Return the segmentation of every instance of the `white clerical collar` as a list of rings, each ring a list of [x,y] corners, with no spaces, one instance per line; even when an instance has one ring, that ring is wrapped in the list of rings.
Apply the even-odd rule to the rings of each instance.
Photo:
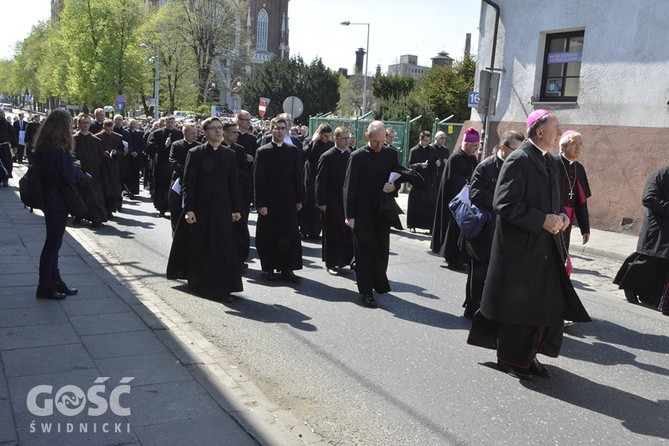
[[[570,165],[574,163],[576,161],[574,160],[570,160],[563,154],[565,153],[561,153],[562,158],[565,160],[567,160]]]
[[[502,158],[501,153],[501,152],[499,149],[496,153],[497,157],[498,158],[503,161],[504,161],[504,158]]]
[[[536,144],[534,142],[531,138],[526,139],[539,150],[541,151],[542,155],[542,156],[547,154],[549,152],[546,150],[544,150],[541,148]]]
[[[272,140],[272,143],[277,146],[280,147],[284,144],[284,141],[278,143]]]

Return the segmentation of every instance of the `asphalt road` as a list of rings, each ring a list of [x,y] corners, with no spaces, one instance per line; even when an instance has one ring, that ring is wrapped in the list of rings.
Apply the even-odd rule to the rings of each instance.
[[[169,219],[160,219],[146,196],[136,201],[126,201],[116,220],[98,229],[83,226],[75,231],[95,241],[103,256],[136,275],[210,340],[279,407],[289,410],[330,444],[353,445],[535,445],[555,444],[664,445],[669,438],[669,320],[657,312],[627,303],[610,281],[619,264],[604,259],[574,257],[574,282],[594,322],[568,327],[560,359],[544,358],[554,377],[521,382],[495,369],[495,352],[466,345],[469,322],[461,316],[466,276],[440,267],[442,259],[429,253],[429,238],[424,235],[397,231],[392,234],[389,273],[393,292],[380,297],[380,309],[367,309],[358,304],[354,273],[348,270],[340,277],[328,276],[321,261],[319,243],[303,243],[304,269],[297,272],[303,279],[299,286],[263,281],[255,251],[238,300],[231,305],[192,296],[183,283],[163,278],[171,241]]]

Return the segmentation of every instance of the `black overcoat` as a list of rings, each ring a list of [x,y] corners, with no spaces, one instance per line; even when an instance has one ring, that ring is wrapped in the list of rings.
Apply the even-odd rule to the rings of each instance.
[[[481,304],[481,313],[488,319],[498,323],[532,326],[561,326],[565,319],[580,322],[591,321],[567,275],[559,233],[554,235],[542,228],[547,214],[559,214],[565,212],[560,200],[557,176],[558,167],[553,156],[547,156],[548,173],[543,163],[540,150],[527,140],[506,159],[502,166],[494,196],[494,205],[497,215],[489,267]]]
[[[322,259],[329,268],[349,265],[353,257],[353,237],[351,228],[345,224],[343,189],[347,166],[350,155],[350,150],[342,151],[334,147],[324,153],[319,159],[315,183],[315,199],[318,206],[327,205],[326,210],[323,215]]]
[[[184,171],[182,190],[184,205],[182,216],[178,222],[169,257],[166,276],[171,279],[186,278],[191,289],[203,297],[220,297],[233,292],[242,291],[241,266],[237,258],[233,233],[232,213],[239,212],[241,204],[241,193],[239,187],[236,156],[233,151],[223,146],[215,150],[207,143],[191,149],[188,153]],[[189,211],[195,212],[196,223],[188,224],[183,216]]]
[[[423,186],[413,186],[409,193],[407,211],[407,228],[432,229],[434,218],[437,190],[439,186],[436,182],[437,176],[437,165],[436,167],[437,151],[430,146],[425,147],[417,145],[410,150],[409,166],[422,176],[425,182]],[[429,162],[427,168],[423,168],[419,165],[425,161]]]
[[[254,165],[254,184],[256,208],[266,207],[269,213],[265,216],[258,214],[256,234],[256,246],[262,270],[266,272],[295,270],[302,269],[302,250],[296,205],[303,202],[302,159],[300,149],[292,145],[284,143],[280,146],[272,142],[257,149]]]
[[[646,255],[665,259],[669,259],[669,166],[653,172],[647,182],[643,193],[642,202],[645,208],[645,218],[639,236],[637,247],[637,252]]]
[[[457,263],[462,260],[458,244],[461,232],[448,206],[449,202],[455,197],[470,178],[477,164],[476,157],[468,155],[464,150],[458,149],[450,156],[446,164],[437,196],[431,243],[432,252],[441,254],[447,262]]]
[[[107,221],[107,212],[105,202],[105,196],[103,191],[101,171],[105,151],[101,140],[97,137],[90,133],[86,135],[79,133],[74,135],[75,147],[74,153],[76,157],[80,162],[83,171],[91,175],[90,186],[89,188],[82,189],[82,198],[88,209],[88,214],[86,219],[92,221]]]
[[[480,209],[489,212],[491,217],[484,225],[477,237],[465,241],[467,254],[484,264],[488,264],[495,226],[495,213],[493,205],[494,192],[503,161],[497,154],[493,154],[481,162],[476,168],[472,176],[470,191],[470,201]]]

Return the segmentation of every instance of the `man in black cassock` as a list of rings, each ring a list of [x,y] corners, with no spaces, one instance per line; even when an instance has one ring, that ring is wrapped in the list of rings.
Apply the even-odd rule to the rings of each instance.
[[[351,152],[348,146],[350,134],[346,127],[337,127],[334,132],[334,142],[335,146],[326,151],[319,159],[315,183],[315,199],[319,209],[323,214],[322,260],[325,262],[328,273],[338,276],[340,268],[351,264],[353,259],[353,237],[351,229],[345,223],[343,189],[347,166]]]
[[[144,132],[138,129],[140,125],[136,119],[130,119],[128,130],[130,137],[128,152],[126,156],[126,174],[124,180],[125,188],[129,197],[132,198],[139,193],[140,174],[145,162]]]
[[[5,119],[5,111],[0,108],[0,163],[3,167],[0,167],[0,186],[4,187],[8,187],[8,178],[12,178],[12,171],[13,169],[11,148],[17,146],[17,136],[12,125]]]
[[[240,145],[245,149],[248,175],[242,191],[244,204],[247,210],[247,218],[249,209],[253,201],[253,164],[258,146],[257,138],[253,133],[253,128],[251,124],[251,114],[245,110],[240,110],[236,115],[236,119],[239,135],[236,143]],[[248,218],[245,219],[248,223]]]
[[[148,157],[153,157],[153,169],[151,187],[151,195],[153,199],[154,207],[158,210],[160,217],[164,216],[165,212],[169,210],[169,193],[172,174],[173,172],[169,160],[170,147],[173,142],[181,138],[181,134],[176,128],[176,122],[174,116],[165,116],[165,127],[154,131],[150,135],[147,142],[146,151]]]
[[[437,168],[437,173],[436,186],[437,190],[441,182],[441,179],[446,162],[450,155],[450,150],[445,146],[446,138],[446,134],[442,131],[438,131],[435,136],[433,147],[436,152],[437,162],[436,160]]]
[[[181,219],[178,224],[170,252],[167,268],[167,278],[172,279],[187,279],[189,287],[200,296],[221,299],[226,302],[234,301],[231,293],[243,290],[240,265],[236,256],[232,225],[240,219],[241,194],[239,189],[235,154],[223,145],[223,125],[218,117],[207,118],[203,123],[208,142],[191,149],[188,153],[184,171],[182,192],[184,199],[184,207]]]
[[[82,193],[82,198],[88,209],[88,213],[85,219],[90,221],[94,227],[100,226],[103,222],[107,221],[107,211],[102,183],[101,167],[105,156],[105,151],[101,140],[89,131],[92,119],[88,114],[79,114],[78,125],[79,130],[74,136],[75,146],[74,153],[81,165],[81,170],[91,176],[89,186],[80,190]]]
[[[231,121],[227,121],[223,123],[223,141],[224,145],[235,153],[238,167],[238,177],[241,194],[243,200],[248,200],[249,197],[245,194],[244,188],[250,175],[247,165],[245,148],[236,142],[239,135],[238,128],[235,122]],[[248,269],[247,261],[250,251],[250,236],[248,226],[249,206],[242,206],[241,213],[241,218],[233,224],[233,230],[237,253],[242,270]]]
[[[335,145],[331,140],[332,129],[329,124],[321,124],[316,131],[317,138],[312,139],[303,149],[304,167],[304,180],[305,196],[300,218],[300,227],[303,238],[308,239],[314,239],[318,238],[321,232],[322,223],[320,210],[316,207],[315,186],[318,164],[321,156],[327,151]]]
[[[169,161],[173,172],[168,194],[170,217],[173,236],[176,230],[176,227],[181,218],[182,210],[182,196],[180,192],[183,185],[183,177],[186,159],[189,150],[201,144],[197,139],[197,130],[194,123],[185,123],[182,130],[183,138],[175,141],[171,145],[169,157]],[[179,181],[179,186],[174,187],[174,183]],[[175,189],[179,189],[178,193]]]
[[[287,120],[279,115],[271,120],[270,129],[272,138],[271,142],[262,146],[257,150],[254,165],[254,185],[256,205],[258,212],[256,235],[256,246],[262,269],[268,280],[276,280],[280,278],[296,283],[300,278],[294,274],[294,270],[302,269],[302,249],[298,224],[298,213],[302,207],[303,193],[301,154],[298,148],[284,141],[288,131]]]
[[[427,229],[431,231],[434,220],[436,193],[439,185],[435,181],[437,176],[436,151],[430,147],[430,141],[431,135],[429,131],[422,131],[419,136],[419,143],[410,150],[409,166],[424,178],[424,186],[415,186],[411,188],[408,198],[407,217],[407,227],[414,232],[416,228],[421,229]]]
[[[385,144],[386,131],[382,121],[373,121],[368,127],[366,134],[369,143],[351,154],[347,168],[344,186],[344,200],[346,223],[353,231],[357,284],[362,302],[367,307],[374,308],[378,306],[373,294],[373,290],[380,294],[390,292],[390,287],[387,275],[391,221],[398,216],[393,209],[395,186],[390,180],[390,173],[400,170],[396,151]]]
[[[480,140],[478,132],[473,128],[468,128],[464,135],[461,149],[455,151],[449,158],[446,164],[437,196],[432,234],[431,247],[432,252],[440,254],[447,263],[446,267],[455,270],[462,270],[464,259],[458,245],[461,232],[448,206],[449,202],[455,197],[470,178],[477,164],[475,154],[479,146]]]
[[[471,239],[463,239],[465,250],[470,258],[470,267],[468,273],[466,288],[466,295],[464,316],[471,319],[479,308],[482,297],[489,260],[495,226],[495,212],[493,206],[493,198],[500,170],[504,161],[513,150],[517,149],[524,140],[524,136],[517,131],[508,131],[502,135],[500,142],[495,153],[482,161],[476,168],[472,176],[470,194],[471,202],[480,209],[488,212],[492,216],[483,226],[479,235]]]
[[[561,348],[564,321],[589,322],[590,318],[579,299],[567,274],[560,233],[570,224],[561,202],[557,178],[558,166],[549,151],[556,146],[560,133],[558,119],[547,110],[535,110],[528,118],[528,139],[506,159],[502,166],[495,191],[493,203],[497,216],[489,265],[480,310],[474,317],[468,343],[497,350],[498,365],[501,370],[520,379],[528,379],[534,375],[549,377],[551,372],[535,358],[538,353],[557,358]]]
[[[103,159],[100,168],[101,183],[104,197],[107,215],[107,219],[113,219],[113,213],[121,208],[122,200],[122,185],[119,170],[119,161],[120,157],[125,156],[126,150],[122,141],[122,136],[113,131],[113,121],[106,119],[103,126],[103,131],[94,135],[101,140],[103,149]]]

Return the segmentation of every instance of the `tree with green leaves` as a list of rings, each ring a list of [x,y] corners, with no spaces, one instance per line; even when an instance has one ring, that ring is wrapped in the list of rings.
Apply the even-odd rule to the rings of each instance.
[[[381,99],[400,98],[409,94],[415,88],[415,82],[413,78],[409,76],[397,76],[393,75],[389,76],[380,74],[374,76],[372,85],[373,87],[373,93],[375,97]]]
[[[463,122],[470,118],[470,109],[467,105],[468,92],[473,90],[476,64],[472,56],[467,55],[462,60],[456,61],[452,67],[436,67],[429,70],[421,80],[418,89],[418,97],[426,103],[435,116],[441,119],[453,114],[453,122]]]
[[[273,116],[281,112],[283,102],[287,97],[296,96],[302,100],[304,105],[303,114],[295,121],[303,123],[308,121],[309,116],[334,111],[339,101],[339,74],[326,68],[319,57],[307,66],[300,56],[296,56],[289,59],[274,59],[254,69],[251,75],[243,85],[241,92],[245,104],[258,104],[261,97],[266,97],[271,99],[265,116]]]
[[[155,13],[151,14],[139,30],[140,39],[143,43],[147,43],[150,47],[146,49],[145,58],[154,57],[156,48],[159,55],[160,90],[167,101],[161,99],[160,103],[165,105],[168,112],[173,113],[176,108],[190,108],[197,100],[196,76],[193,68],[195,64],[194,54],[191,47],[184,38],[183,34],[173,25],[175,21],[181,21],[185,19],[185,13],[182,7],[176,2],[172,1],[157,9]],[[145,64],[145,71],[151,75],[146,75],[146,81],[140,94],[145,105],[145,113],[149,115],[145,91],[152,92],[154,87],[153,65]],[[147,69],[152,66],[152,70]]]
[[[56,38],[64,50],[65,59],[57,62],[64,65],[52,67],[54,71],[62,75],[65,67],[66,91],[59,95],[67,101],[81,103],[93,106],[113,104],[117,95],[140,90],[143,82],[143,56],[140,49],[137,31],[143,19],[145,9],[143,0],[65,0],[60,20],[60,28]]]

